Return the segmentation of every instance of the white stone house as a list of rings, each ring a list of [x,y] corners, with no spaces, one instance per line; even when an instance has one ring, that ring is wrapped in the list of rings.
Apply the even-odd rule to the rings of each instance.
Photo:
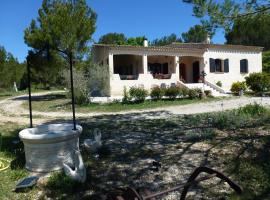
[[[112,97],[123,95],[123,88],[126,87],[128,88],[133,86],[142,87],[149,90],[155,86],[166,87],[164,86],[181,85],[190,88],[201,88],[207,90],[211,90],[214,96],[218,96],[229,92],[233,82],[240,81],[244,81],[246,76],[253,72],[262,72],[262,47],[235,45],[225,45],[201,43],[175,43],[165,46],[149,46],[146,40],[143,46],[111,45],[95,44],[93,47],[93,61],[102,65],[109,66],[110,76],[109,82],[110,87],[110,91],[108,95]],[[215,84],[219,81],[223,84],[221,88]],[[202,74],[207,74],[203,79]]]

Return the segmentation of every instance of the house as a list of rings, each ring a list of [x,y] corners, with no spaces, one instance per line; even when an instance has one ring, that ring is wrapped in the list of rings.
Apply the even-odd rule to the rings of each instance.
[[[123,88],[126,87],[128,88],[133,86],[142,87],[149,90],[155,86],[167,87],[173,85],[181,85],[190,88],[203,88],[206,90],[211,90],[214,96],[220,96],[230,91],[232,83],[238,81],[244,81],[246,76],[253,72],[262,72],[262,47],[235,45],[225,45],[205,43],[175,43],[165,46],[148,46],[148,42],[144,40],[144,46],[111,45],[95,44],[93,47],[93,62],[109,67],[110,75],[110,90],[108,95],[113,97],[123,95]],[[215,83],[222,82],[221,88]]]

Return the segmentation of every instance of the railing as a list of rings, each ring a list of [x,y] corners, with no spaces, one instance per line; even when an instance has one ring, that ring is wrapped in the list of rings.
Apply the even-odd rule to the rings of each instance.
[[[210,83],[210,82],[205,80],[204,83],[208,86],[220,92],[221,93],[226,94],[226,91],[220,87],[212,83]]]

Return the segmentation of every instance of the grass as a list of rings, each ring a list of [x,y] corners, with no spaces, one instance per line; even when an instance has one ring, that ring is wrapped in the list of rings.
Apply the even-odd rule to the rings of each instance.
[[[197,103],[202,102],[207,102],[221,100],[221,98],[208,98],[203,100],[197,99],[188,99],[166,100],[162,100],[154,101],[148,100],[142,103],[127,104],[123,104],[119,102],[115,102],[103,104],[97,103],[93,103],[82,105],[76,105],[76,111],[84,113],[91,112],[117,112],[133,110],[140,110],[160,108],[164,107],[182,105]],[[71,103],[69,99],[67,99],[65,95],[61,94],[51,94],[49,95],[45,95],[42,97],[33,101],[33,110],[46,112],[61,111],[71,111]],[[28,110],[28,104],[26,101],[22,106]]]
[[[24,169],[24,156],[23,147],[22,143],[15,144],[11,141],[18,140],[18,132],[24,127],[20,127],[16,124],[12,123],[6,123],[5,125],[1,124],[0,127],[0,133],[2,136],[2,146],[0,152],[0,158],[2,158],[11,161],[10,166],[8,169],[0,172],[0,199],[6,200],[11,199],[32,199],[36,192],[36,189],[29,191],[26,193],[16,193],[12,192],[18,180],[27,176],[30,173]]]
[[[131,186],[137,188],[146,187],[153,191],[161,190],[185,182],[192,171],[198,166],[209,166],[224,173],[241,185],[244,190],[243,196],[238,196],[221,181],[215,179],[201,184],[193,189],[195,195],[186,199],[210,199],[253,200],[257,199],[264,200],[270,199],[270,132],[270,110],[264,109],[258,105],[249,105],[240,109],[217,113],[171,117],[164,119],[145,119],[142,114],[110,115],[81,119],[80,123],[84,130],[80,138],[81,142],[86,138],[93,138],[93,129],[98,128],[102,131],[102,139],[104,146],[98,157],[82,148],[82,155],[87,171],[87,181],[83,184],[77,184],[61,173],[56,173],[51,177],[46,185],[40,186],[24,193],[12,193],[11,190],[17,180],[28,174],[23,168],[22,162],[17,161],[17,167],[7,170],[4,174],[0,173],[0,199],[7,197],[11,199],[25,199],[23,195],[35,196],[38,191],[43,191],[43,197],[58,199],[103,199],[105,194],[112,189],[121,186]],[[13,160],[22,160],[21,144],[15,147],[12,143],[21,127],[11,123],[7,125],[0,125],[0,129],[3,136],[3,147],[0,156]],[[158,172],[151,171],[151,165],[147,162],[152,159],[159,160],[162,164],[162,169]],[[163,112],[153,112],[148,115],[158,115]],[[242,123],[231,123],[236,120]]]

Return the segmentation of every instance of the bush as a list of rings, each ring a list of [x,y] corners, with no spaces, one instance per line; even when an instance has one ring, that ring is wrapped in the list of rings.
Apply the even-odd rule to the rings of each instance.
[[[242,90],[244,93],[246,91],[247,87],[245,82],[241,82],[237,81],[239,82],[234,82],[231,87],[231,92],[236,93],[238,93]]]
[[[190,99],[194,99],[199,97],[200,90],[196,89],[190,89],[189,88],[188,95]]]
[[[129,91],[129,95],[132,100],[134,100],[134,102],[141,103],[139,102],[144,102],[148,94],[147,90],[143,89],[144,88],[131,87]]]
[[[212,97],[213,95],[212,96],[212,91],[210,90],[206,90],[204,91],[206,96],[208,97]]]
[[[131,98],[128,92],[126,87],[124,87],[123,94],[122,103],[125,104],[129,103],[131,100]]]
[[[189,91],[189,89],[185,87],[179,87],[178,90],[179,96],[183,97],[184,99],[187,95],[188,97]]]
[[[159,100],[163,97],[164,93],[164,90],[159,87],[153,87],[151,90],[150,94],[151,98],[155,100]]]
[[[239,115],[243,114],[252,116],[256,115],[260,115],[265,113],[267,111],[266,108],[256,103],[252,104],[250,104],[243,107],[240,107],[237,111]]]
[[[168,98],[173,100],[176,99],[176,98],[179,94],[179,88],[177,87],[168,87],[170,88],[166,88],[164,92],[164,96],[168,97]]]
[[[222,87],[222,82],[221,81],[217,81],[216,84],[217,86]]]
[[[246,79],[246,83],[249,88],[253,91],[257,93],[262,93],[268,91],[269,91],[270,87],[270,75],[265,73],[251,73],[248,77],[244,78]]]

